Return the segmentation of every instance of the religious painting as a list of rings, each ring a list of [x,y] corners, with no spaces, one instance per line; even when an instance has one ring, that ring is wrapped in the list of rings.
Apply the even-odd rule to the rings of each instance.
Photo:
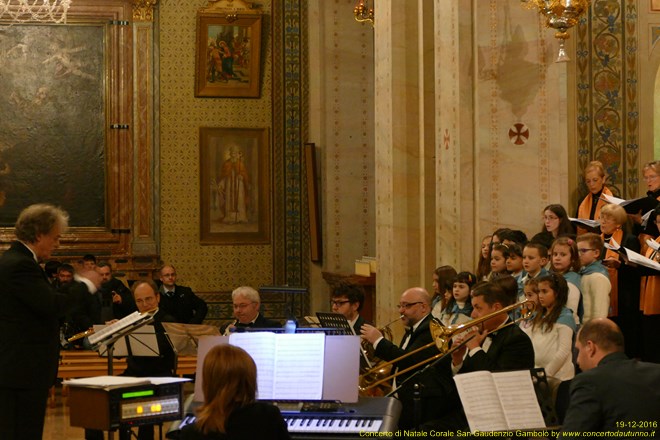
[[[261,15],[257,14],[227,15],[199,12],[197,18],[197,40],[195,97],[259,97],[260,89]]]
[[[270,239],[270,153],[268,130],[264,128],[217,128],[201,127],[200,132],[200,240],[201,244],[257,244],[268,243]]]
[[[48,203],[60,206],[70,213],[70,226],[97,227],[106,226],[105,89],[105,25],[70,25],[53,26],[14,24],[0,26],[0,227],[12,227],[22,209],[34,203]]]

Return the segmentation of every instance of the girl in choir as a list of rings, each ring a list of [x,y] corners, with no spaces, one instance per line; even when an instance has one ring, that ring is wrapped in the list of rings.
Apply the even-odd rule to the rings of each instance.
[[[601,208],[607,203],[600,197],[604,194],[612,196],[612,192],[605,186],[606,175],[603,165],[600,161],[592,161],[585,167],[584,174],[585,184],[589,192],[581,202],[577,211],[577,218],[595,220],[599,218]],[[578,226],[577,231],[578,236],[589,231],[585,228]]]
[[[248,353],[236,346],[226,344],[213,347],[205,357],[202,370],[204,402],[197,412],[197,421],[182,428],[179,439],[184,440],[205,440],[242,439],[282,440],[290,439],[286,423],[277,407],[267,403],[256,401],[257,381],[256,365]]]
[[[470,293],[472,288],[476,283],[477,279],[475,275],[469,272],[461,272],[454,277],[452,292],[453,295],[447,308],[444,309],[439,319],[446,326],[463,323],[471,320],[472,306],[470,298]]]
[[[556,238],[560,236],[575,236],[575,232],[568,218],[568,214],[563,206],[559,204],[552,204],[545,207],[543,211],[543,223],[542,231],[534,236],[531,241],[541,243],[549,249]]]
[[[602,263],[607,267],[611,284],[610,301],[610,307],[611,313],[624,335],[626,354],[631,358],[640,357],[641,326],[640,321],[641,316],[640,309],[640,275],[634,267],[621,263],[619,253],[607,248]],[[603,242],[612,245],[616,242],[620,246],[640,253],[640,244],[636,237],[629,232],[628,223],[628,217],[624,208],[618,205],[608,204],[601,209],[600,219]]]
[[[572,342],[576,327],[572,312],[565,307],[568,294],[568,287],[566,281],[560,274],[551,273],[538,279],[538,302],[541,308],[532,320],[531,327],[521,327],[528,335],[533,343],[535,355],[535,366],[544,368],[547,375],[563,381],[573,379],[575,371],[572,359]]]
[[[525,308],[533,310],[530,319],[522,320],[519,325],[523,330],[531,328],[533,319],[538,313],[540,306],[538,300],[538,295],[539,291],[538,284],[538,278],[529,278],[524,284],[523,290],[524,292],[524,298],[526,301],[530,301],[535,305],[526,305]]]
[[[487,235],[482,239],[480,251],[476,269],[476,274],[479,280],[485,280],[490,272],[490,250],[492,239],[492,235]]]
[[[567,306],[572,312],[574,316],[576,325],[580,325],[583,312],[581,305],[581,277],[578,272],[581,266],[576,242],[572,239],[568,237],[559,237],[554,241],[550,250],[551,260],[551,271],[562,275],[568,283],[569,290],[567,302]]]
[[[508,274],[506,265],[506,261],[509,255],[509,249],[507,245],[501,244],[497,244],[493,245],[491,252],[491,258],[490,263],[491,267],[491,271],[488,277],[488,280],[491,281],[499,276]]]
[[[433,285],[434,295],[432,301],[432,313],[434,317],[439,317],[441,313],[448,305],[452,297],[452,286],[453,280],[457,273],[453,267],[448,265],[436,267],[433,273]]]

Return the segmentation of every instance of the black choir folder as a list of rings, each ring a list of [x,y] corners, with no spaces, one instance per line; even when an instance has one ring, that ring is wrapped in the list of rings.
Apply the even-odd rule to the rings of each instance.
[[[471,432],[503,431],[520,430],[544,430],[546,426],[537,398],[529,370],[492,373],[488,371],[481,371],[459,374],[454,377]]]

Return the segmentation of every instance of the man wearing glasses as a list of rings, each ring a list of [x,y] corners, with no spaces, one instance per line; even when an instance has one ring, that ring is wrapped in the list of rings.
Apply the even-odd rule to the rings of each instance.
[[[347,320],[352,327],[356,335],[360,335],[360,328],[366,323],[364,319],[359,313],[361,311],[364,301],[364,293],[360,287],[353,285],[341,283],[332,290],[330,305],[331,304],[333,314],[334,313],[342,314]]]
[[[232,332],[238,329],[253,328],[280,328],[281,324],[279,322],[265,318],[260,312],[260,297],[258,292],[251,287],[247,286],[237,287],[232,293],[233,311],[235,319],[232,323],[225,324],[220,330],[221,334],[228,335]]]
[[[409,381],[404,383],[411,376],[425,367],[419,366],[395,378],[395,385],[402,385],[397,394],[402,403],[402,411],[399,421],[399,429],[412,429],[427,421],[437,418],[458,403],[457,393],[451,375],[449,356],[433,367],[425,370]],[[374,345],[376,356],[387,361],[395,359],[433,342],[429,327],[431,319],[431,297],[424,288],[416,287],[405,290],[401,297],[398,308],[402,321],[408,329],[399,346],[385,339],[380,331],[367,323],[361,329],[362,337]],[[395,363],[393,372],[401,371],[413,366],[439,353],[438,349],[434,344]],[[419,385],[420,402],[415,402],[415,385]],[[421,404],[421,408],[415,406]]]

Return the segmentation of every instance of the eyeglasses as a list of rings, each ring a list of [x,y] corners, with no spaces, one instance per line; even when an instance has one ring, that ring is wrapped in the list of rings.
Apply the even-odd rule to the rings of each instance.
[[[411,303],[402,303],[397,305],[398,310],[399,309],[403,309],[407,310],[418,304],[422,304],[422,302],[415,302]]]
[[[590,251],[594,251],[596,249],[586,248],[580,248],[579,250],[578,248],[578,252],[581,254],[584,254]]]
[[[331,306],[335,306],[339,307],[343,305],[343,304],[350,303],[350,300],[338,300],[340,301],[331,300],[330,303]]]
[[[254,302],[249,302],[251,303],[247,303],[233,304],[233,308],[236,309],[244,309],[251,305],[252,304],[254,304]]]
[[[657,179],[660,176],[656,175],[651,175],[647,176],[644,176],[643,179],[645,181],[649,181]]]

